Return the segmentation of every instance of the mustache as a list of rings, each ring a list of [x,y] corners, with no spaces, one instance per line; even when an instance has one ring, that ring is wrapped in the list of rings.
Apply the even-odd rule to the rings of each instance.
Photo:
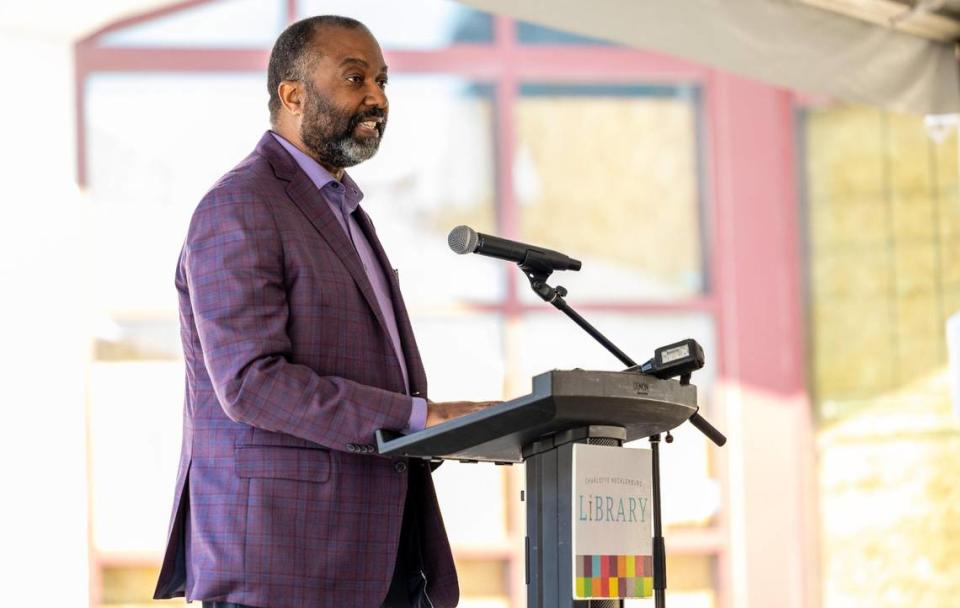
[[[354,115],[351,119],[349,126],[350,131],[351,131],[362,122],[374,118],[378,118],[383,119],[383,122],[377,124],[377,129],[382,131],[386,122],[386,112],[381,108],[371,108],[370,110]]]

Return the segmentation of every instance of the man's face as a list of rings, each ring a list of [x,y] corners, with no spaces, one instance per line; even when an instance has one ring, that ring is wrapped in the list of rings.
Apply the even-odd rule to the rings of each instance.
[[[305,98],[300,126],[300,137],[309,152],[324,165],[335,168],[349,167],[369,159],[377,150],[386,125],[388,106],[385,90],[387,69],[377,42],[365,29],[349,29],[328,27],[317,33],[316,51],[321,55],[312,61],[303,82]]]

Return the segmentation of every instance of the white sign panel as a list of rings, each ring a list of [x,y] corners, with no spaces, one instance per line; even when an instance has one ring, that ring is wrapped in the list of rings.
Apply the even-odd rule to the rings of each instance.
[[[651,596],[653,579],[652,558],[652,463],[650,450],[576,444],[573,448],[573,479],[572,514],[574,574],[573,596],[577,599],[627,598],[647,597]]]

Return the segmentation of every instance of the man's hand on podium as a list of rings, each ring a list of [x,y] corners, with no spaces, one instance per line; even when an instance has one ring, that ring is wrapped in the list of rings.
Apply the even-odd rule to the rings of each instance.
[[[454,402],[431,402],[428,404],[426,421],[425,426],[428,428],[442,423],[486,408],[501,403],[501,401],[484,401],[480,402],[464,401],[456,401]]]

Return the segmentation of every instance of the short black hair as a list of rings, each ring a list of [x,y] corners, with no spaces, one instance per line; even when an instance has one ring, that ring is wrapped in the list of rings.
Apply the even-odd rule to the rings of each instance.
[[[284,80],[302,80],[309,67],[308,60],[308,51],[314,41],[316,32],[324,26],[328,26],[349,29],[366,28],[362,23],[349,17],[334,15],[321,15],[304,19],[294,23],[285,29],[276,40],[269,59],[267,85],[269,93],[269,107],[271,123],[275,121],[281,106],[278,90],[279,83]]]

